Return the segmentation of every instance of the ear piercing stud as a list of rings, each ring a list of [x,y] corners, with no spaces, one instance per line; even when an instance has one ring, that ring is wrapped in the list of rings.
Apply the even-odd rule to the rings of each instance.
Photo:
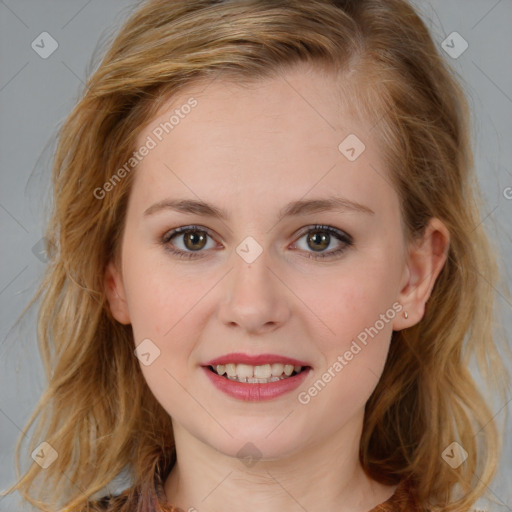
[[[408,315],[409,316],[407,312],[405,310],[403,313],[403,317],[406,319],[408,319]]]

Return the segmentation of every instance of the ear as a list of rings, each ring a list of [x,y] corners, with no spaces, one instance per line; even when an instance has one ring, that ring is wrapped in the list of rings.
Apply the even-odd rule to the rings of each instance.
[[[130,324],[130,317],[126,300],[125,291],[121,273],[117,268],[115,264],[111,261],[107,266],[104,279],[106,297],[109,304],[110,310],[114,318],[119,322],[123,324]]]
[[[443,223],[437,218],[432,218],[426,228],[423,236],[409,247],[404,276],[404,283],[399,295],[398,300],[403,307],[403,313],[395,318],[393,325],[393,330],[400,330],[417,324],[424,316],[426,303],[431,295],[435,282],[447,259],[450,237],[449,231]],[[407,318],[404,317],[407,312]]]

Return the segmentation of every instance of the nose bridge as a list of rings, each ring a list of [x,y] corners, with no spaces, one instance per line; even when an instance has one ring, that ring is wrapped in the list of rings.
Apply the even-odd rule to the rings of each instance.
[[[279,324],[286,320],[288,308],[283,286],[274,274],[274,268],[269,249],[265,248],[252,236],[248,236],[236,247],[233,256],[233,269],[228,278],[224,296],[220,310],[220,317],[223,322],[230,324],[237,324],[241,327],[248,330],[257,330],[265,326]]]

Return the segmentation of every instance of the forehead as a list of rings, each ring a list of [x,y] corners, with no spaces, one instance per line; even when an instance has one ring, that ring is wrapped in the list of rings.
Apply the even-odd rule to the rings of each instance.
[[[390,187],[384,176],[386,172],[371,133],[371,125],[355,117],[353,101],[338,76],[301,66],[275,76],[242,84],[221,78],[191,86],[169,100],[139,134],[137,148],[151,140],[152,149],[137,167],[135,185],[141,193],[152,196],[165,189],[167,193],[177,190],[182,194],[220,196],[221,190],[232,195],[236,192],[277,198],[278,193],[293,199],[299,198],[310,191],[316,193],[332,192],[333,188],[352,195],[354,200],[367,199],[382,186]]]
[[[156,128],[158,141],[179,137],[186,139],[190,129],[210,128],[209,139],[227,142],[234,140],[239,144],[244,138],[248,149],[252,137],[257,137],[256,146],[266,141],[274,143],[277,135],[289,135],[288,139],[307,136],[315,144],[331,145],[331,135],[336,131],[348,133],[357,130],[362,133],[364,123],[359,120],[354,75],[338,72],[316,64],[300,63],[273,73],[269,77],[243,79],[221,74],[214,78],[193,83],[166,101],[144,130],[139,140]],[[197,104],[194,108],[187,107],[192,97]],[[229,129],[230,139],[224,138]],[[278,141],[284,144],[286,140],[282,138]],[[220,147],[220,143],[215,145],[216,150]]]

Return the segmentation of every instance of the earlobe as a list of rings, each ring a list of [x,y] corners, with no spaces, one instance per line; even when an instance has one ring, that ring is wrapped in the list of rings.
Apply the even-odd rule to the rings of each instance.
[[[104,284],[106,297],[111,312],[114,318],[119,322],[126,325],[131,323],[128,307],[126,300],[124,286],[121,274],[113,262],[109,262],[105,271]]]
[[[400,292],[398,299],[407,315],[402,315],[396,318],[393,326],[393,330],[400,330],[417,324],[424,316],[426,303],[430,297],[436,281],[447,259],[450,237],[448,229],[438,218],[432,218],[426,228],[423,237],[412,245],[409,249],[405,272],[408,277]]]

